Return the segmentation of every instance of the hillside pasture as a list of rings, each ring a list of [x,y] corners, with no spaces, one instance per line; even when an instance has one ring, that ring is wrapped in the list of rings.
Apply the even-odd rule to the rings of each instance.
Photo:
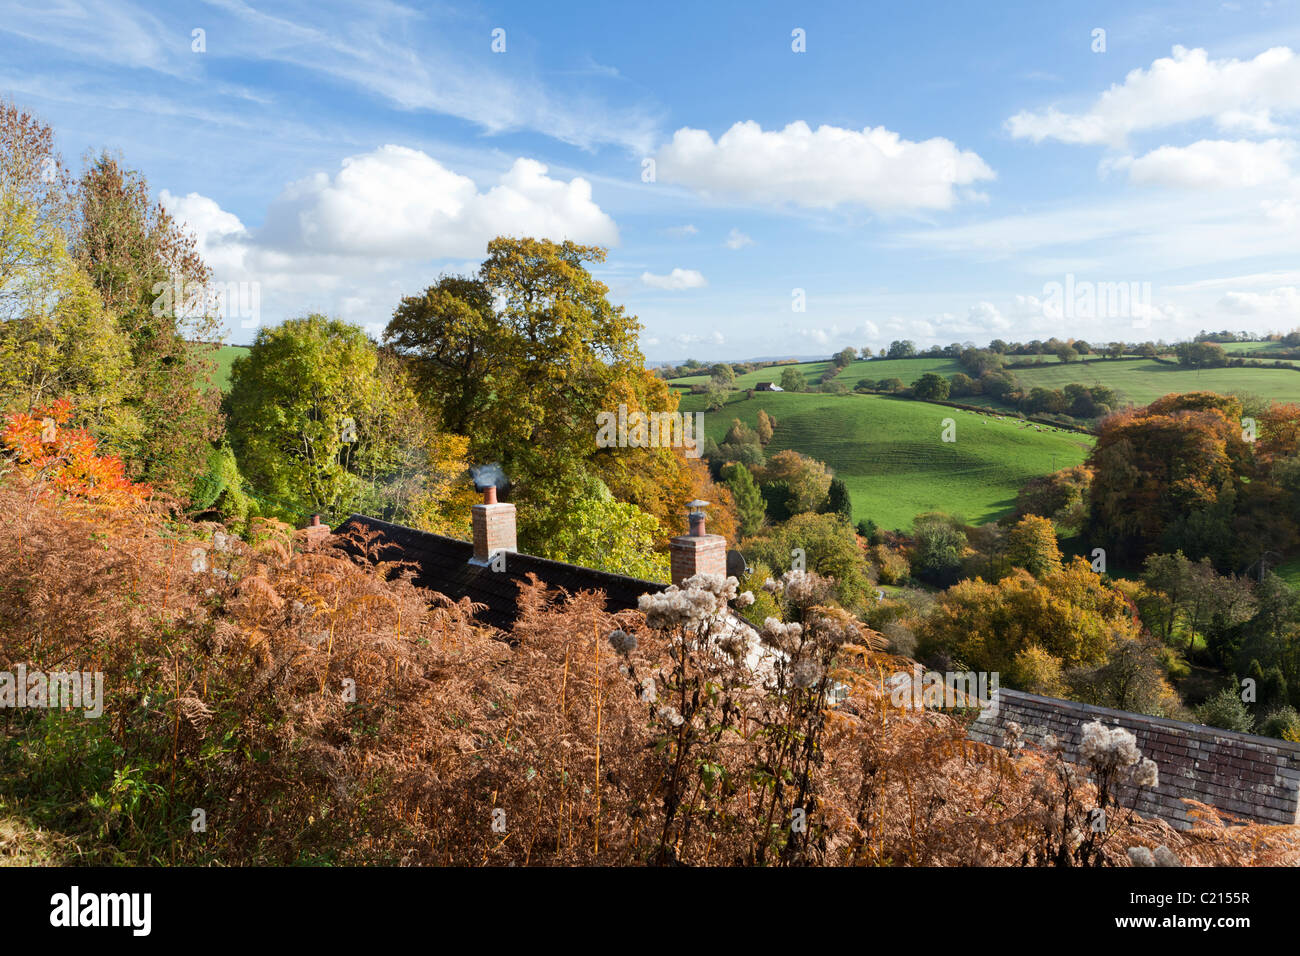
[[[788,368],[794,368],[801,372],[809,384],[814,384],[833,363],[826,361],[771,366],[736,376],[735,388],[742,390],[755,387],[761,382],[779,382],[783,371]],[[691,385],[703,385],[708,383],[710,377],[707,371],[703,373],[669,380],[669,386],[688,389]]]
[[[213,384],[224,393],[229,391],[230,385],[231,366],[235,358],[248,353],[250,347],[233,345],[222,345],[214,352],[212,356],[217,365],[212,377]]]
[[[884,528],[908,528],[916,515],[935,510],[961,515],[969,523],[984,524],[1012,511],[1017,491],[1028,479],[1082,463],[1092,446],[1092,437],[1023,421],[884,396],[764,393],[704,415],[706,435],[720,442],[736,417],[754,427],[759,409],[766,409],[779,422],[766,454],[790,448],[825,462],[848,485],[856,520],[871,518]],[[952,417],[956,426],[956,442],[942,442],[943,420]],[[702,410],[703,396],[687,396],[682,403],[683,410]]]
[[[1300,374],[1286,369],[1230,368],[1191,369],[1149,360],[1136,361],[1090,362],[1012,370],[1026,389],[1037,387],[1060,389],[1071,383],[1104,385],[1116,390],[1124,403],[1144,405],[1169,393],[1199,391],[1212,391],[1220,393],[1245,392],[1273,401],[1300,401]]]

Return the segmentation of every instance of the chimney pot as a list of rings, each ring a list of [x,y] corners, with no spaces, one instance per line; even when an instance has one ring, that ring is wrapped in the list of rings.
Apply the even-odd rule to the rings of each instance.
[[[689,515],[689,533],[670,539],[671,576],[673,584],[680,586],[684,580],[699,573],[726,577],[726,540],[723,536],[706,533],[704,508],[710,504],[707,500],[695,499],[688,503]]]
[[[489,564],[497,553],[503,551],[515,552],[517,548],[516,525],[516,509],[514,504],[498,501],[496,485],[492,484],[483,489],[484,502],[472,507],[473,563]]]

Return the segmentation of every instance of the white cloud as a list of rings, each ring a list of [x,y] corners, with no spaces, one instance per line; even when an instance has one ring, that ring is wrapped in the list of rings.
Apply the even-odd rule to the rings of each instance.
[[[547,177],[545,165],[521,157],[486,191],[422,152],[392,145],[346,159],[334,176],[321,173],[290,184],[270,206],[262,229],[251,230],[212,199],[194,192],[180,197],[164,190],[159,194],[164,206],[195,235],[199,250],[213,270],[215,281],[257,283],[265,322],[312,310],[328,312],[373,328],[386,321],[400,296],[422,289],[446,272],[472,273],[492,237],[503,234],[612,245],[618,242],[617,225],[592,199],[590,185],[580,177],[567,182]]]
[[[482,193],[472,180],[449,169],[421,151],[388,144],[372,152],[347,158],[333,177],[320,173],[289,185],[269,209],[261,240],[266,244],[289,251],[373,257],[427,258],[482,254],[488,240],[501,233],[615,245],[619,233],[612,219],[593,202],[590,183],[580,177],[567,182],[547,177],[547,167],[532,159],[518,158],[497,185]]]
[[[673,341],[678,345],[684,347],[692,345],[703,344],[721,345],[725,344],[725,338],[722,333],[717,330],[708,335],[702,335],[687,333],[679,334],[673,337]]]
[[[100,61],[129,67],[158,70],[174,74],[179,72],[189,51],[190,40],[187,34],[183,44],[178,42],[175,33],[150,13],[110,0],[63,0],[56,4],[6,4],[0,22],[0,32],[12,33],[30,42],[47,44],[84,60]]]
[[[665,230],[666,234],[674,238],[684,238],[698,234],[698,228],[692,224],[685,224],[677,227],[671,227]]]
[[[909,141],[882,127],[853,130],[824,125],[814,131],[804,121],[793,122],[780,131],[765,131],[754,121],[737,122],[716,141],[704,130],[680,128],[656,156],[658,178],[681,184],[707,195],[760,203],[789,204],[813,208],[830,208],[843,204],[858,204],[879,212],[950,208],[958,200],[958,189],[996,176],[975,152],[959,150],[949,139],[934,138],[921,142]]]
[[[890,239],[900,247],[924,248],[975,261],[1014,259],[1026,272],[1059,278],[1067,271],[1098,282],[1154,278],[1159,271],[1200,267],[1220,272],[1226,262],[1268,257],[1295,258],[1296,232],[1281,216],[1269,216],[1256,197],[1246,193],[1219,191],[1202,193],[1194,203],[1159,192],[1083,204],[1060,203],[990,219],[957,225],[897,232]]]
[[[995,305],[986,301],[981,301],[969,309],[968,318],[971,326],[977,331],[1003,331],[1011,327],[1011,323],[1000,311]]]
[[[196,240],[197,251],[214,271],[226,272],[242,263],[244,248],[249,237],[246,229],[238,217],[224,210],[213,200],[194,192],[179,197],[164,188],[160,194],[160,202],[171,215],[190,230]]]
[[[1220,309],[1238,315],[1289,318],[1295,322],[1300,315],[1300,288],[1294,286],[1277,288],[1264,293],[1229,291],[1216,303]]]
[[[1296,154],[1296,144],[1287,140],[1273,139],[1262,142],[1214,140],[1202,140],[1185,147],[1163,146],[1137,158],[1125,157],[1104,163],[1103,167],[1127,171],[1130,181],[1136,184],[1196,188],[1243,188],[1287,181],[1291,175],[1290,163]]]
[[[647,271],[642,273],[641,280],[645,285],[655,288],[676,291],[702,287],[708,284],[705,278],[699,271],[675,268],[668,275],[656,275]]]
[[[1289,282],[1300,283],[1300,270],[1288,270],[1199,280],[1179,285],[1164,286],[1167,292],[1178,292],[1235,286],[1263,286]]]
[[[1086,111],[1077,113],[1062,112],[1055,107],[1037,111],[1022,111],[1005,121],[1012,136],[1034,140],[1055,139],[1065,143],[1122,145],[1129,134],[1211,118],[1222,128],[1275,132],[1274,115],[1300,111],[1300,58],[1289,47],[1274,47],[1245,62],[1236,59],[1210,60],[1205,50],[1174,46],[1171,57],[1156,59],[1148,70],[1136,69],[1127,74],[1123,83],[1110,86]]]
[[[736,228],[732,228],[723,244],[729,249],[736,250],[753,244],[754,240],[749,236]]]

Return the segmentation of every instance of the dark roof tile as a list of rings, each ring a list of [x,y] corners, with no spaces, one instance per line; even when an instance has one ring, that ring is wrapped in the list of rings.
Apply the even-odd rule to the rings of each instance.
[[[585,591],[603,591],[606,596],[606,608],[613,612],[635,608],[640,595],[665,590],[666,585],[515,552],[505,553],[504,570],[497,571],[488,566],[471,562],[474,547],[470,542],[430,533],[360,515],[352,515],[335,532],[343,536],[354,530],[378,532],[381,536],[380,560],[407,560],[415,565],[414,584],[459,600],[466,597],[486,606],[479,618],[489,625],[504,630],[512,626],[518,614],[518,595],[531,573],[549,587],[561,589],[571,595]],[[344,545],[355,554],[357,549]]]

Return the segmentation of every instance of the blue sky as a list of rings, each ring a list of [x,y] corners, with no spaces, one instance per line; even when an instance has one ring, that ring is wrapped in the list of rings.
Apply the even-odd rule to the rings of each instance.
[[[68,159],[109,147],[145,173],[159,198],[194,230],[219,280],[257,289],[256,305],[230,317],[230,340],[248,342],[260,325],[316,310],[342,316],[379,334],[401,295],[417,293],[444,272],[471,272],[491,234],[525,233],[608,245],[610,258],[595,271],[643,325],[643,350],[653,359],[811,355],[909,338],[923,344],[1072,335],[1093,341],[1177,339],[1203,328],[1283,330],[1300,326],[1300,7],[1296,0],[1150,4],[816,4],[457,4],[220,2],[157,4],[80,0],[35,5],[0,2],[0,91],[53,124]],[[1073,287],[1134,282],[1135,300],[1062,319],[1043,304],[1068,275]]]

